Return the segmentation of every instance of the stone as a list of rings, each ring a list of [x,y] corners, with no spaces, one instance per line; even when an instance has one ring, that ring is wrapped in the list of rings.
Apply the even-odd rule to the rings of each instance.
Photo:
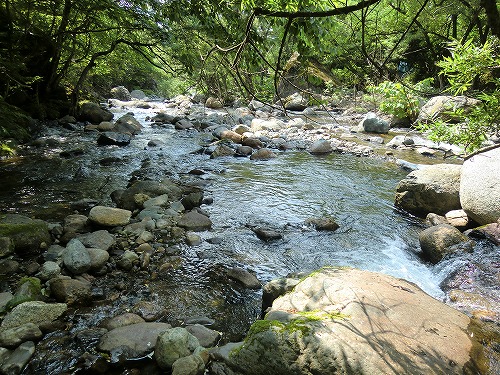
[[[223,108],[223,104],[222,101],[217,98],[213,97],[208,97],[205,102],[205,106],[208,108],[215,109],[219,109]]]
[[[127,225],[130,221],[131,216],[132,212],[128,210],[117,208],[102,206],[94,206],[90,211],[89,216],[89,220],[98,225],[110,227]]]
[[[64,223],[63,227],[65,233],[71,232],[72,233],[85,233],[89,231],[88,219],[86,215],[72,214],[74,215],[69,215],[64,218]]]
[[[253,150],[253,148],[249,146],[238,146],[236,150],[236,155],[241,156],[249,156],[252,154]]]
[[[424,255],[433,263],[437,263],[447,254],[457,251],[458,249],[456,245],[463,245],[469,243],[469,239],[456,228],[448,224],[440,224],[426,229],[419,234],[419,238],[420,246]]]
[[[168,369],[172,368],[173,363],[180,358],[189,356],[200,345],[197,339],[184,328],[180,327],[176,327],[168,330],[160,335],[156,344],[155,352],[154,356],[161,369]]]
[[[164,323],[158,323],[153,322],[149,323],[137,323],[115,328],[102,336],[97,347],[101,351],[108,353],[120,347],[126,347],[128,350],[126,354],[127,358],[137,358],[145,356],[155,350],[157,343],[158,336],[169,330],[171,328],[170,324]]]
[[[106,264],[109,259],[109,253],[106,251],[101,249],[95,248],[88,248],[87,251],[90,258],[90,266],[89,270],[92,271],[97,271],[102,269]]]
[[[146,98],[146,95],[143,90],[137,89],[130,91],[130,95],[133,99],[137,99],[141,100]]]
[[[77,236],[77,238],[85,247],[90,248],[96,248],[108,251],[110,247],[115,244],[115,237],[106,230],[99,230],[94,232],[82,234]]]
[[[232,148],[228,146],[220,143],[210,155],[211,160],[212,159],[220,157],[231,156],[235,155],[235,150]]]
[[[261,227],[252,227],[251,230],[256,234],[258,238],[264,241],[271,241],[281,239],[283,238],[283,235],[279,232],[273,229]]]
[[[206,327],[200,324],[192,324],[194,325],[189,325],[185,327],[187,331],[198,339],[200,345],[205,348],[215,347],[219,341],[221,337],[221,333]]]
[[[123,101],[130,101],[132,97],[131,98],[131,94],[127,88],[123,86],[116,86],[118,87],[114,87],[110,90],[111,98],[116,99]]]
[[[469,113],[473,107],[480,105],[482,101],[464,96],[435,96],[423,105],[418,116],[417,121],[422,122],[432,122],[437,120],[441,120],[451,122],[457,122],[461,120],[460,116],[456,116],[453,112],[459,109],[465,114]]]
[[[252,289],[261,289],[261,284],[255,275],[246,270],[241,268],[235,267],[227,270],[226,273],[229,278],[234,280],[238,282],[247,288]]]
[[[185,130],[192,129],[195,127],[193,123],[187,119],[179,119],[175,124],[175,129],[178,130]]]
[[[130,143],[132,139],[130,135],[112,131],[107,131],[99,134],[97,141],[98,145],[107,145],[126,146]]]
[[[310,147],[309,146],[308,152],[314,155],[328,154],[334,151],[333,150],[333,149],[330,141],[324,139],[321,139],[314,141]]]
[[[219,135],[219,138],[229,140],[235,143],[240,143],[242,140],[242,135],[236,132],[230,130],[224,129],[226,130],[221,131]]]
[[[264,145],[262,141],[257,138],[253,137],[244,136],[242,139],[241,143],[243,147],[244,146],[250,147],[253,149],[260,149],[264,147]]]
[[[268,308],[272,306],[273,301],[277,298],[292,290],[301,280],[294,278],[286,277],[272,280],[264,285],[263,289],[262,302],[262,311],[265,312]]]
[[[177,359],[172,365],[172,375],[203,375],[205,371],[205,364],[202,358],[198,355],[193,354]]]
[[[380,133],[387,134],[390,128],[390,126],[388,122],[380,118],[373,112],[369,112],[364,117],[360,124],[363,130],[363,131],[371,133]]]
[[[153,321],[157,320],[161,318],[165,315],[165,311],[162,306],[148,301],[138,301],[132,308],[132,312],[142,317],[146,321]]]
[[[334,374],[449,374],[480,373],[473,363],[480,363],[484,355],[474,337],[467,331],[472,319],[426,294],[413,283],[378,273],[347,268],[325,268],[306,277],[290,292],[276,299],[265,319],[253,323],[243,343],[234,345],[219,354],[235,370],[244,369],[245,375]]]
[[[423,217],[432,212],[440,215],[444,215],[449,211],[461,208],[459,192],[460,188],[460,181],[461,165],[447,164],[426,165],[408,174],[406,178],[400,181],[396,188],[395,205],[409,212],[418,216]]]
[[[14,241],[9,237],[0,237],[0,258],[8,256],[14,253]]]
[[[23,370],[30,360],[33,355],[35,351],[35,344],[31,341],[27,341],[14,350],[5,361],[1,364],[0,369],[0,373],[7,375],[16,375],[21,374]]]
[[[197,246],[201,244],[202,242],[202,240],[200,236],[193,232],[187,232],[186,235],[186,243],[190,246]]]
[[[28,301],[20,304],[12,309],[4,318],[1,325],[4,328],[12,328],[28,323],[33,323],[38,325],[44,322],[56,320],[58,318],[67,310],[67,305],[63,303],[47,303],[39,301]]]
[[[27,323],[20,326],[11,328],[4,330],[0,330],[0,347],[4,347],[12,349],[16,348],[19,345],[26,341],[32,341],[39,340],[43,335],[37,325],[33,323]]]
[[[50,280],[50,291],[52,296],[59,302],[63,302],[69,306],[80,305],[87,305],[92,299],[91,284],[87,282],[83,282],[79,280],[68,278],[61,277]]]
[[[8,304],[9,302],[13,297],[12,293],[8,292],[0,292],[0,312],[3,312]]]
[[[277,155],[269,149],[265,148],[261,148],[252,153],[250,157],[251,160],[267,160],[278,157],[277,156]]]
[[[185,213],[178,221],[178,226],[187,230],[192,231],[200,231],[209,230],[212,225],[212,221],[206,216],[194,210]]]
[[[306,224],[309,225],[313,225],[317,231],[334,231],[338,229],[340,227],[333,218],[325,217],[327,218],[311,218],[306,220]]]
[[[83,244],[77,239],[73,239],[66,244],[66,249],[63,253],[62,258],[65,268],[69,270],[72,274],[78,275],[84,273],[90,269],[91,265],[91,260],[87,250]]]
[[[202,191],[195,191],[197,192],[192,192],[188,194],[181,199],[181,202],[185,210],[191,210],[196,207],[200,207],[202,203],[204,195]]]
[[[59,265],[55,262],[51,261],[47,261],[42,264],[38,274],[36,276],[40,278],[42,281],[46,281],[60,275],[61,269]]]
[[[286,110],[295,111],[302,111],[307,108],[308,104],[308,99],[299,93],[293,93],[293,94],[284,99],[284,107]]]
[[[460,209],[461,210],[454,210],[450,211],[445,214],[445,218],[447,223],[459,229],[464,229],[468,226],[469,222],[469,219],[467,215],[464,210]]]
[[[114,127],[114,131],[119,133],[133,135],[139,134],[142,130],[142,126],[136,118],[133,115],[127,114],[119,118],[115,123]]]
[[[114,125],[113,122],[107,121],[102,121],[97,127],[98,130],[102,132],[111,131],[115,130],[114,129]]]
[[[460,202],[465,212],[475,221],[481,225],[497,222],[500,216],[500,146],[491,150],[480,153],[471,157],[464,162],[461,173],[460,186]]]
[[[100,107],[98,103],[86,102],[81,105],[78,118],[81,121],[88,121],[94,124],[98,124],[104,121],[110,121],[113,119],[113,115],[111,112]]]
[[[119,327],[122,327],[134,324],[143,323],[146,321],[138,315],[133,313],[125,313],[120,315],[119,315],[112,318],[106,323],[105,328],[109,331]]]
[[[51,243],[51,238],[47,223],[44,221],[27,217],[22,215],[14,214],[5,214],[0,216],[0,237],[5,238],[5,237],[10,238],[14,245],[15,252],[23,254],[26,253],[38,253],[44,243],[48,245]],[[7,248],[10,248],[12,245],[8,243]]]
[[[112,193],[112,198],[118,207],[124,209],[132,211],[136,209],[140,209],[143,208],[135,202],[134,196],[137,194],[145,194],[151,198],[160,196],[161,195],[166,195],[173,201],[181,197],[183,191],[173,182],[167,179],[160,182],[156,181],[138,181],[132,184],[131,186],[117,194],[117,191]]]

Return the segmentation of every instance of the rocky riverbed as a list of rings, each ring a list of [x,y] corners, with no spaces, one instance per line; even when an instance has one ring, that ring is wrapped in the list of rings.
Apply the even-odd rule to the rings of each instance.
[[[368,169],[396,163],[407,169],[418,169],[420,164],[436,163],[438,157],[460,152],[450,146],[434,144],[407,130],[381,134],[365,133],[359,123],[374,116],[339,114],[310,110],[287,117],[258,102],[235,109],[210,109],[194,104],[185,96],[166,102],[109,100],[108,110],[89,104],[79,119],[66,118],[49,126],[44,134],[2,167],[3,191],[12,196],[2,198],[5,213],[0,216],[1,307],[3,318],[0,333],[0,360],[2,373],[156,373],[193,374],[197,373],[228,374],[249,367],[243,351],[237,364],[225,355],[203,349],[242,340],[251,324],[261,316],[262,284],[290,269],[280,266],[281,258],[266,258],[237,250],[240,242],[266,244],[268,250],[283,253],[283,259],[294,259],[294,270],[312,271],[335,259],[307,255],[299,259],[287,243],[296,237],[318,237],[344,243],[332,246],[336,252],[361,250],[362,245],[341,236],[358,227],[345,216],[333,217],[315,208],[312,217],[303,218],[304,205],[283,223],[278,213],[258,215],[259,207],[251,204],[252,197],[240,201],[226,190],[228,202],[218,198],[219,186],[231,187],[253,171],[263,172],[275,158],[285,158],[291,165],[298,154],[330,162],[331,155],[346,153],[351,165],[358,163]],[[479,350],[476,342],[463,343],[463,352],[477,351],[466,368],[492,374],[499,358],[494,338],[498,336],[498,264],[490,260],[498,250],[490,241],[481,238],[473,253],[485,255],[482,263],[461,258],[461,266],[449,273],[450,255],[438,264],[447,275],[442,293],[438,285],[422,287],[476,319],[484,348]],[[410,249],[418,244],[416,228],[425,228],[425,223],[404,213],[393,212],[393,216],[412,222]],[[237,165],[239,175],[226,170],[227,160],[249,160],[250,168]],[[322,306],[308,309],[339,313],[334,320],[354,313]],[[410,262],[426,273],[425,256],[413,255]],[[225,223],[213,222],[222,210],[230,212]],[[182,140],[183,149],[169,147],[174,138]],[[467,328],[469,318],[462,314],[459,329]],[[449,359],[464,368],[463,355]],[[275,185],[295,180],[274,176]],[[277,194],[276,203],[283,190],[269,191],[265,195]],[[308,319],[316,322],[326,318],[321,315]],[[351,187],[351,199],[355,199],[357,187]],[[282,325],[294,319],[279,317]],[[224,226],[237,230],[226,233]],[[296,332],[309,333],[301,326]],[[120,117],[113,122],[112,111]],[[459,166],[461,159],[451,159]],[[363,263],[353,265],[371,268]]]

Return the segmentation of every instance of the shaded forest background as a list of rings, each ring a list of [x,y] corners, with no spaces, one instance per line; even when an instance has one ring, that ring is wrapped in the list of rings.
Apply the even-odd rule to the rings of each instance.
[[[219,97],[227,104],[238,98],[273,101],[299,87],[332,96],[345,94],[346,90],[361,90],[389,81],[404,81],[409,87],[425,80],[429,94],[454,86],[454,93],[488,93],[496,100],[499,96],[498,38],[500,34],[500,2],[493,0],[369,0],[365,1],[253,0],[232,1],[190,0],[4,0],[0,6],[0,111],[4,120],[0,125],[0,138],[14,137],[20,139],[28,137],[28,126],[12,127],[11,122],[21,123],[25,115],[39,119],[55,119],[76,111],[81,99],[102,100],[114,86],[122,85],[130,90],[142,89],[149,95],[168,97],[181,93],[199,93]],[[467,46],[468,52],[460,65],[439,65],[452,57],[453,48]],[[487,51],[478,59],[469,58],[479,51]],[[460,80],[459,73],[468,75]]]

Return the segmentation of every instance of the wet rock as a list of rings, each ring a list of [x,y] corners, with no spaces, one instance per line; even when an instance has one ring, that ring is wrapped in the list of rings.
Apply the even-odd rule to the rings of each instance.
[[[252,137],[246,137],[244,136],[241,142],[242,145],[245,146],[251,147],[253,149],[260,149],[264,147],[264,143],[260,140],[256,138]]]
[[[186,235],[186,243],[190,246],[197,246],[201,244],[202,242],[202,240],[200,236],[193,232],[187,232]]]
[[[265,148],[260,148],[251,155],[250,158],[252,160],[267,160],[278,157],[277,156],[277,155],[269,149]]]
[[[81,121],[88,121],[94,124],[98,124],[104,121],[111,121],[114,115],[110,111],[103,109],[96,103],[87,102],[82,104],[79,113],[78,119]]]
[[[461,374],[465,371],[477,373],[473,363],[483,355],[480,350],[476,352],[470,350],[476,345],[466,329],[472,321],[465,315],[427,295],[412,283],[385,275],[353,269],[324,269],[305,278],[290,292],[276,299],[266,318],[253,324],[243,344],[227,349],[225,355],[228,364],[237,369],[244,369],[247,375],[307,373],[312,369],[319,374],[355,373],[366,374],[442,374]]]
[[[60,275],[61,269],[59,265],[55,262],[51,261],[46,261],[41,267],[39,272],[36,276],[42,280],[42,281],[46,281]]]
[[[203,375],[205,372],[205,363],[202,358],[198,355],[193,354],[177,359],[172,365],[172,375]]]
[[[10,312],[4,318],[1,325],[4,328],[13,328],[30,322],[38,325],[43,322],[48,321],[52,321],[60,317],[67,309],[67,305],[63,303],[52,303],[50,304],[39,301],[32,301],[28,302],[25,302],[17,306]]]
[[[466,244],[470,245],[468,237],[462,234],[459,230],[452,226],[447,224],[440,224],[426,229],[419,234],[419,241],[423,254],[433,263],[438,263],[445,255],[456,251],[460,249],[464,249]]]
[[[261,227],[253,227],[251,228],[250,228],[257,236],[260,239],[267,242],[267,241],[271,241],[276,240],[283,238],[283,235],[279,232],[273,229]]]
[[[98,230],[98,231],[87,233],[77,236],[77,238],[85,247],[90,248],[96,248],[101,249],[107,251],[115,242],[115,237],[106,230]]]
[[[66,250],[65,247],[63,247],[59,245],[51,245],[47,251],[43,254],[44,259],[47,261],[51,261],[55,262],[59,264],[62,262],[62,256]]]
[[[141,244],[149,242],[153,240],[154,240],[154,236],[151,232],[147,231],[142,231],[140,235],[138,236],[136,240],[136,244]]]
[[[221,131],[219,135],[219,138],[229,140],[235,143],[240,143],[242,140],[242,136],[238,133],[230,130],[224,129],[226,130]]]
[[[131,211],[118,208],[109,207],[101,206],[94,206],[90,211],[89,216],[89,220],[96,224],[104,226],[119,226],[128,224],[130,220],[131,215]]]
[[[169,180],[165,180],[161,182],[153,181],[138,181],[119,194],[116,194],[116,191],[112,193],[112,198],[118,207],[124,209],[131,211],[142,208],[135,202],[134,197],[137,194],[145,194],[151,198],[166,194],[172,201],[180,198],[182,194],[182,191],[176,184]]]
[[[125,146],[131,143],[131,136],[127,134],[123,134],[118,132],[107,131],[100,133],[100,134],[96,142],[100,145],[108,145]]]
[[[219,157],[229,156],[233,156],[235,153],[234,149],[228,146],[223,144],[218,144],[214,151],[210,154],[210,158],[213,159]]]
[[[239,156],[249,156],[251,155],[253,151],[252,147],[248,146],[238,146],[236,150],[236,154]]]
[[[157,320],[161,318],[166,314],[165,309],[161,306],[157,304],[147,301],[138,301],[132,308],[132,312],[133,312],[141,317],[146,321],[153,321]]]
[[[444,216],[438,215],[434,213],[429,213],[426,217],[426,222],[428,225],[433,226],[441,224],[448,224],[448,222]]]
[[[205,102],[205,106],[208,108],[215,109],[219,109],[223,108],[223,104],[218,98],[212,97],[208,97]]]
[[[123,134],[127,134],[134,135],[139,134],[142,130],[142,126],[133,115],[126,114],[117,120],[114,126],[114,131]]]
[[[195,324],[193,325],[189,325],[185,327],[187,331],[198,339],[200,345],[205,348],[210,348],[216,346],[221,337],[221,333],[217,331],[208,328],[203,325],[199,324]]]
[[[396,189],[395,205],[415,215],[424,216],[431,212],[442,215],[449,211],[461,208],[459,195],[461,166],[450,164],[437,164],[425,166],[412,172],[404,179],[400,181]]]
[[[118,348],[124,347],[130,350],[125,354],[129,358],[137,358],[145,356],[154,350],[157,345],[158,336],[169,330],[172,327],[166,323],[138,323],[116,328],[103,335],[98,344],[98,350],[109,353]]]
[[[40,279],[33,277],[25,277],[18,283],[20,284],[17,289],[12,300],[10,300],[7,307],[11,308],[21,303],[29,301],[35,301],[43,299],[42,290]]]
[[[151,120],[151,121],[156,122],[169,124],[173,124],[179,120],[180,119],[178,116],[172,115],[164,112],[160,112],[154,116]]]
[[[112,318],[106,323],[105,328],[110,331],[116,328],[145,322],[145,320],[138,315],[137,314],[129,313],[126,313],[119,315]]]
[[[27,323],[20,326],[3,330],[0,331],[0,347],[4,347],[8,348],[13,349],[22,343],[26,341],[35,341],[40,339],[43,335],[37,325],[32,323]]]
[[[115,130],[114,129],[114,125],[112,122],[108,121],[102,121],[97,127],[98,130],[102,132],[111,131]]]
[[[187,119],[179,119],[175,124],[175,129],[178,130],[185,130],[192,129],[195,127],[193,123]]]
[[[180,327],[176,327],[168,330],[160,335],[157,342],[154,356],[159,366],[163,369],[170,369],[176,360],[180,358],[186,357],[192,354],[196,348],[200,346],[198,340],[184,328]]]
[[[316,230],[321,231],[333,231],[338,230],[339,226],[335,221],[333,218],[327,218],[329,217],[325,218],[311,218],[306,220],[306,224],[314,226]]]
[[[86,305],[91,302],[92,298],[91,286],[90,283],[84,282],[74,279],[60,277],[55,279],[50,280],[50,287],[51,295],[59,302],[63,302],[68,305]]]
[[[314,155],[318,155],[327,154],[333,152],[333,149],[330,141],[322,139],[318,139],[320,140],[317,140],[309,147],[308,152]]]
[[[86,248],[78,239],[73,239],[66,244],[66,249],[62,256],[63,263],[66,269],[67,269],[72,273],[76,275],[82,274],[90,269],[91,265],[91,259]]]
[[[33,355],[35,351],[35,344],[31,341],[27,341],[14,350],[2,364],[1,363],[0,371],[2,374],[11,375],[17,375],[21,373]]]
[[[95,248],[88,248],[87,251],[90,258],[90,271],[97,271],[102,269],[106,264],[109,259],[109,253],[106,251],[101,249]]]
[[[49,232],[47,223],[41,220],[30,218],[22,215],[12,214],[0,215],[0,237],[5,237],[9,238],[13,241],[15,251],[19,253],[36,253],[40,251],[42,243],[47,245],[51,243],[51,237]]]
[[[458,109],[462,109],[462,113],[468,113],[473,107],[481,104],[481,101],[463,96],[436,96],[432,98],[421,108],[417,121],[426,122],[432,122],[440,119],[444,121],[448,121],[455,122],[460,121],[460,116],[452,114]]]
[[[273,301],[277,298],[292,290],[300,281],[299,279],[287,277],[273,280],[265,284],[263,288],[262,305],[262,311],[265,312],[268,308],[272,306]]]
[[[226,273],[228,277],[240,283],[245,287],[251,289],[261,289],[261,284],[255,275],[251,273],[244,269],[235,267],[227,270]]]
[[[204,196],[202,191],[196,191],[198,192],[194,192],[190,193],[182,198],[181,201],[182,205],[184,206],[185,210],[191,210],[196,207],[200,207],[202,203],[203,199]]]
[[[497,222],[500,216],[500,147],[475,155],[464,162],[461,173],[460,186],[460,202],[464,210],[473,220],[482,225]]]
[[[363,131],[371,133],[388,133],[390,126],[388,122],[378,117],[375,113],[370,112],[365,115],[364,119],[363,119],[360,124],[363,130]]]
[[[212,225],[212,221],[206,216],[201,214],[194,210],[189,212],[188,212],[183,215],[178,222],[178,226],[187,230],[192,231],[202,231],[210,229]]]

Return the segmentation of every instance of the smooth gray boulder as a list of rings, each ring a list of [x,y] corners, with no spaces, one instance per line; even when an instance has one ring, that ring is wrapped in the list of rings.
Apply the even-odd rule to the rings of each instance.
[[[65,267],[73,274],[78,275],[83,273],[89,270],[91,266],[91,259],[87,250],[83,244],[77,239],[71,239],[68,243],[62,257],[63,262]]]
[[[315,141],[311,144],[311,145],[308,150],[308,152],[314,155],[328,154],[334,151],[330,141],[324,139],[320,139]]]
[[[16,348],[0,366],[0,373],[7,375],[14,375],[21,374],[23,370],[30,360],[33,355],[35,351],[35,344],[31,341],[27,341]]]
[[[113,130],[119,133],[134,135],[139,134],[142,130],[142,126],[136,118],[132,115],[126,114],[119,118],[116,122],[114,126]]]
[[[451,225],[447,224],[440,224],[426,229],[419,234],[419,241],[423,254],[433,263],[437,263],[447,254],[452,253],[458,250],[463,249],[469,250],[466,245],[470,243],[468,237],[461,233],[458,229]]]
[[[482,225],[496,222],[500,217],[500,147],[475,155],[464,162],[461,173],[460,186],[460,201],[463,209],[473,220]]]
[[[99,124],[104,121],[111,121],[114,115],[109,111],[105,109],[101,108],[99,104],[91,102],[86,102],[81,105],[78,118],[81,121],[88,121],[94,124]]]
[[[0,347],[12,348],[16,347],[22,343],[28,341],[32,341],[40,339],[43,335],[39,328],[36,324],[32,323],[27,323],[20,326],[4,330],[0,330]]]
[[[170,325],[166,323],[160,323],[153,322],[149,323],[138,323],[119,327],[112,330],[105,334],[100,340],[98,346],[98,350],[109,353],[117,348],[124,347],[128,348],[128,354],[129,358],[138,358],[150,353],[154,350],[157,344],[157,340],[158,336],[170,329]]]
[[[461,208],[459,192],[460,188],[460,177],[462,166],[453,164],[438,164],[424,166],[408,174],[406,178],[400,181],[396,188],[395,205],[411,213],[424,218],[429,213],[435,213],[440,215],[444,215],[449,211]]]
[[[96,224],[109,227],[127,225],[130,221],[131,216],[132,212],[128,210],[118,208],[102,206],[95,206],[90,210],[89,215],[89,220]]]
[[[413,283],[378,273],[348,268],[325,268],[304,279],[290,292],[276,299],[265,320],[259,320],[252,325],[244,342],[219,354],[235,370],[246,375],[274,374],[278,375],[343,374],[451,374],[478,373],[474,363],[482,358],[483,353],[471,349],[477,348],[473,335],[467,332],[471,322],[470,318],[426,294]]]
[[[28,323],[33,323],[38,325],[44,322],[55,320],[67,311],[67,305],[63,303],[47,303],[39,301],[29,301],[18,305],[4,317],[1,326],[4,328],[13,328]]]
[[[163,369],[170,369],[176,360],[180,358],[190,356],[200,345],[198,339],[187,331],[184,327],[177,327],[168,330],[159,336],[156,345],[154,356],[159,366]]]
[[[115,237],[106,230],[99,230],[94,232],[82,234],[77,236],[77,238],[85,247],[90,248],[98,248],[107,251],[115,242]]]
[[[364,132],[375,133],[388,133],[390,128],[390,124],[385,120],[380,118],[373,112],[369,112],[364,117],[360,124]]]
[[[200,231],[209,230],[212,225],[212,221],[206,216],[194,210],[184,214],[178,221],[178,226],[186,229],[192,231]]]

